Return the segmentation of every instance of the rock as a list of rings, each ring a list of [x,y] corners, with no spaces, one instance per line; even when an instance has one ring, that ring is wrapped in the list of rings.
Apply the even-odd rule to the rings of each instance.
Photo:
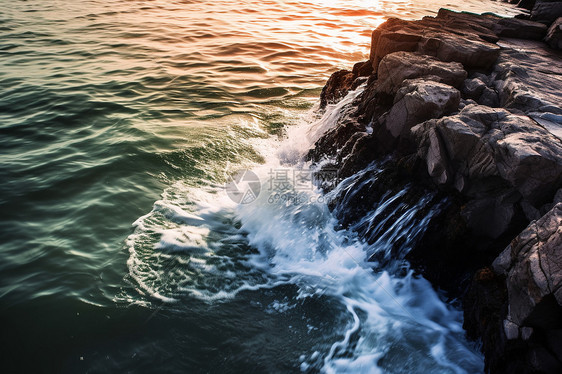
[[[518,338],[519,336],[519,326],[512,322],[506,319],[503,324],[504,332],[508,340],[513,340]]]
[[[394,96],[397,91],[401,86],[405,79],[410,79],[430,76],[429,80],[446,84],[455,87],[460,87],[467,75],[461,64],[454,62],[444,62],[432,57],[409,52],[395,52],[384,57],[380,63],[378,73],[378,80],[377,91],[381,92]]]
[[[554,21],[548,30],[545,41],[550,47],[555,49],[562,50],[562,17],[560,17]]]
[[[520,110],[526,113],[535,112],[548,112],[561,115],[562,111],[560,104],[562,100],[562,93],[560,89],[562,85],[562,70],[561,55],[549,49],[542,42],[511,40],[502,40],[500,44],[503,48],[494,70],[496,78],[494,85],[499,95],[500,101],[500,106]]]
[[[562,203],[558,203],[553,209],[540,219],[530,224],[512,243],[506,250],[510,251],[511,265],[507,270],[507,283],[510,320],[520,326],[538,327],[529,324],[529,319],[540,303],[549,295],[554,297],[558,306],[562,306],[562,296],[557,292],[562,285],[562,239]],[[533,319],[540,319],[538,315]]]
[[[493,273],[505,278],[507,293],[506,307],[507,317],[497,331],[486,329],[485,322],[476,320],[482,314],[465,314],[467,326],[484,332],[484,345],[488,354],[487,359],[491,356],[492,344],[496,350],[493,359],[496,366],[503,367],[502,371],[506,371],[512,361],[516,361],[517,365],[510,365],[526,372],[557,373],[562,369],[562,300],[559,293],[562,286],[562,203],[559,203],[541,218],[529,224],[496,259],[493,264]],[[505,308],[496,304],[492,306],[486,295],[497,290],[498,285],[488,285],[480,290],[474,281],[471,290],[479,289],[479,294],[472,294],[468,304],[471,308],[481,308],[486,305],[491,305],[497,319],[497,311]],[[507,341],[501,339],[502,335],[506,337]]]
[[[517,5],[517,6],[528,10],[532,10],[535,4],[536,0],[520,0]]]
[[[345,96],[350,90],[355,79],[355,77],[353,73],[347,70],[340,70],[332,74],[323,89],[320,96],[321,108],[323,108],[328,104],[335,103]]]
[[[541,23],[527,20],[512,18],[501,18],[494,24],[493,28],[500,37],[505,38],[514,38],[536,40],[541,40],[545,35],[547,31],[547,26]]]
[[[478,99],[477,102],[482,105],[490,107],[499,107],[500,100],[499,97],[498,93],[494,90],[488,87],[484,87],[484,88],[481,95]]]
[[[549,25],[553,22],[559,17],[562,17],[562,2],[537,2],[532,9],[530,18],[531,20],[543,23]]]
[[[370,60],[371,60],[374,72],[378,72],[379,63],[388,54],[399,51],[414,52],[431,56],[446,62],[458,62],[468,69],[487,69],[491,67],[498,57],[500,50],[498,46],[486,41],[471,29],[460,30],[449,30],[445,27],[439,27],[435,20],[426,19],[421,21],[410,22],[394,19],[390,19],[373,31]]]
[[[486,87],[486,83],[485,83],[479,78],[473,78],[471,79],[466,79],[463,83],[460,90],[462,94],[463,98],[476,100],[480,98],[483,92]]]
[[[446,26],[464,29],[471,28],[474,32],[479,32],[482,39],[493,42],[497,42],[484,34],[482,30],[490,32],[499,37],[513,37],[523,39],[529,39],[540,40],[546,34],[546,26],[541,23],[522,19],[512,18],[505,18],[489,13],[481,15],[465,12],[458,13],[445,9],[440,9],[438,13],[437,20],[447,20]],[[478,29],[476,25],[480,26]]]
[[[504,109],[497,109],[476,105],[468,105],[459,114],[425,122],[412,128],[412,134],[418,147],[418,156],[426,163],[428,172],[437,184],[452,184],[460,179],[467,185],[463,191],[466,195],[476,199],[467,205],[463,214],[467,220],[468,225],[478,233],[493,237],[497,237],[507,230],[514,213],[514,204],[522,197],[535,206],[540,206],[550,200],[562,182],[562,142],[526,116],[512,114]]]
[[[433,82],[429,79],[419,78],[412,80],[405,80],[398,91],[394,100],[394,104],[386,120],[386,127],[394,137],[398,137],[404,134],[408,134],[411,127],[419,123],[432,118],[438,118],[446,114],[449,114],[457,109],[460,101],[460,94],[458,90],[450,86],[441,83]]]

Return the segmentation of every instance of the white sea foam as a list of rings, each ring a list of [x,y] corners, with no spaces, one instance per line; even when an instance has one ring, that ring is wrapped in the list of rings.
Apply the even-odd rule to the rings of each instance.
[[[318,192],[312,189],[298,192],[299,204],[290,192],[280,193],[278,197],[289,196],[293,199],[271,199],[272,193],[265,185],[271,171],[291,165],[298,168],[303,154],[322,133],[333,127],[358,92],[354,92],[337,105],[330,106],[324,115],[300,126],[288,129],[288,138],[285,142],[273,141],[262,148],[267,152],[266,163],[253,169],[262,182],[262,191],[255,202],[236,206],[221,188],[193,188],[177,184],[154,204],[153,211],[135,221],[136,231],[127,241],[131,255],[128,263],[131,277],[140,291],[168,303],[188,295],[211,303],[236,298],[239,293],[290,284],[298,288],[298,299],[322,296],[338,302],[346,312],[347,326],[323,353],[317,351],[301,357],[300,367],[304,372],[313,367],[327,373],[360,373],[395,372],[431,372],[456,373],[479,372],[483,371],[481,355],[464,339],[461,312],[445,304],[427,281],[412,274],[400,275],[391,267],[373,270],[373,264],[366,261],[375,251],[389,258],[392,245],[399,237],[412,238],[422,233],[430,214],[420,220],[416,214],[431,198],[426,198],[409,207],[400,206],[402,214],[391,224],[385,221],[386,210],[406,192],[383,196],[377,207],[354,226],[358,231],[365,224],[378,238],[370,245],[361,240],[353,230],[337,229],[337,222]],[[264,312],[283,314],[292,309],[296,300],[283,299],[264,306]],[[350,188],[355,180],[351,176],[337,187],[341,190]]]

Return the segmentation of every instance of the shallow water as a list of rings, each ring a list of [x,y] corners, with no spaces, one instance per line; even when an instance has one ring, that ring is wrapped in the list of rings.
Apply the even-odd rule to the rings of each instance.
[[[2,138],[0,185],[0,314],[5,325],[2,335],[4,371],[59,372],[152,372],[156,371],[211,372],[473,372],[481,371],[483,361],[475,348],[463,339],[460,311],[443,303],[426,281],[388,267],[372,271],[365,259],[405,232],[414,234],[424,229],[416,205],[400,207],[408,214],[373,247],[361,242],[352,231],[342,231],[315,191],[306,191],[303,204],[269,203],[265,192],[252,204],[236,206],[221,188],[229,172],[249,167],[265,181],[269,171],[291,168],[318,129],[333,125],[334,117],[319,119],[309,112],[329,74],[368,57],[371,30],[389,17],[415,18],[435,14],[439,7],[516,14],[508,5],[486,1],[278,1],[82,1],[35,0],[11,2],[0,10],[0,131]],[[419,204],[440,204],[429,197]],[[377,224],[376,210],[367,218]]]

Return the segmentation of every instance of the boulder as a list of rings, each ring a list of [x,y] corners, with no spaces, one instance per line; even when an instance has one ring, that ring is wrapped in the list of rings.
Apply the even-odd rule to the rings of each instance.
[[[487,33],[491,33],[497,37],[515,37],[523,39],[531,39],[540,40],[546,34],[546,26],[541,23],[528,20],[513,18],[505,18],[489,13],[481,15],[467,12],[455,12],[445,9],[440,9],[436,18],[438,20],[445,23],[446,26],[453,27],[457,29],[469,29],[477,33],[484,40],[496,43],[497,39],[493,39],[487,34],[485,34],[484,29]]]
[[[471,79],[466,79],[463,83],[460,90],[462,94],[463,98],[475,100],[479,99],[487,85],[479,78],[473,78]]]
[[[404,80],[423,77],[428,77],[425,79],[446,84],[455,87],[460,87],[467,75],[461,64],[456,62],[443,62],[433,57],[410,52],[397,52],[386,55],[379,64],[377,91],[381,92],[394,96],[397,91],[401,87]]]
[[[432,81],[430,79],[419,78],[411,80],[405,80],[395,96],[394,102],[386,121],[386,127],[395,138],[409,133],[410,128],[419,123],[432,118],[438,118],[457,110],[460,100],[460,93],[457,89],[445,84]]]
[[[557,19],[557,18],[562,17],[562,2],[537,2],[534,6],[531,12],[530,18],[531,20],[543,23],[549,25]]]
[[[496,238],[506,231],[514,215],[514,207],[522,198],[537,208],[551,200],[557,190],[562,184],[562,142],[527,116],[513,114],[504,109],[498,109],[477,105],[467,105],[459,114],[425,122],[412,128],[412,134],[415,142],[418,146],[418,156],[425,162],[429,174],[437,184],[453,186],[474,200],[465,206],[463,213],[469,227],[477,233]]]
[[[560,17],[554,21],[548,30],[545,41],[550,47],[555,49],[562,50],[562,17]]]

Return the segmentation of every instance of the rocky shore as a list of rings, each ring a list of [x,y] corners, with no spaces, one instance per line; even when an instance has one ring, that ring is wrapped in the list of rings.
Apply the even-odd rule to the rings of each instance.
[[[562,51],[562,2],[521,3],[533,8],[529,15],[518,18],[502,18],[492,14],[456,13],[442,8],[437,16],[415,21],[390,19],[373,31],[370,60],[356,64],[352,71],[339,71],[333,74],[322,91],[321,108],[340,102],[350,91],[360,92],[346,108],[336,124],[321,137],[307,155],[309,160],[325,168],[337,168],[341,177],[351,176],[373,162],[386,160],[384,186],[374,185],[347,209],[352,215],[368,206],[373,196],[408,183],[415,185],[414,193],[433,191],[447,198],[448,204],[430,222],[424,235],[408,253],[407,258],[412,266],[438,287],[463,300],[466,332],[471,339],[481,339],[488,373],[562,373]]]

